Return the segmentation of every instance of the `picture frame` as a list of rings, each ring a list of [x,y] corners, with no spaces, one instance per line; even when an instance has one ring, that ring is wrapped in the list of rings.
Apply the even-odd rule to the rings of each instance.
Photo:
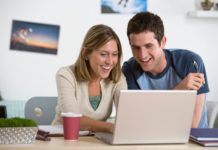
[[[147,11],[147,0],[101,0],[101,13],[104,14],[134,14],[139,12],[143,12]]]
[[[60,26],[58,25],[47,24],[31,22],[17,20],[13,20],[12,23],[11,37],[10,44],[10,49],[12,50],[25,51],[43,53],[52,54],[56,55],[58,52],[58,43],[60,30]]]

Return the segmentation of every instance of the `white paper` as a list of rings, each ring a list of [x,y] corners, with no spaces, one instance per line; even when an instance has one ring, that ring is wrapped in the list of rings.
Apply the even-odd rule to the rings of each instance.
[[[55,134],[62,134],[63,136],[63,126],[61,125],[54,125],[56,126],[52,125],[40,125],[39,124],[38,129],[42,129],[41,130],[49,132],[49,134],[52,134],[50,135]],[[82,136],[90,135],[91,134],[90,131],[79,131],[79,135]]]

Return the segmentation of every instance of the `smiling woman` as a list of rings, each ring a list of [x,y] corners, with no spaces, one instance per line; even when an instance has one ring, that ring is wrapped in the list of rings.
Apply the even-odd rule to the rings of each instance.
[[[89,29],[85,37],[81,47],[80,53],[75,64],[69,66],[63,67],[58,71],[56,77],[58,93],[58,104],[56,108],[56,116],[52,124],[62,124],[62,120],[61,115],[62,112],[74,112],[83,114],[80,121],[81,127],[79,128],[92,131],[100,131],[113,132],[113,124],[105,121],[110,115],[112,111],[113,102],[116,106],[120,90],[127,89],[126,79],[125,78],[121,71],[121,62],[122,51],[121,44],[119,38],[115,32],[110,27],[105,25],[100,24],[94,26]]]

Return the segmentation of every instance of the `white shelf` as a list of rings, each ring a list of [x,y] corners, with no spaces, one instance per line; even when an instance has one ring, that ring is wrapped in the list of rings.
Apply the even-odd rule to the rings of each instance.
[[[207,11],[201,10],[197,10],[199,11],[192,11],[188,12],[188,16],[192,17],[205,18],[218,18],[218,11],[216,10]]]

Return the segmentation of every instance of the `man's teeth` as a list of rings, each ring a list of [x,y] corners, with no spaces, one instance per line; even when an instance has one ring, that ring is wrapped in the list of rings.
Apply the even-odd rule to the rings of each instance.
[[[141,60],[144,62],[147,62],[151,59],[143,59],[145,60]]]

